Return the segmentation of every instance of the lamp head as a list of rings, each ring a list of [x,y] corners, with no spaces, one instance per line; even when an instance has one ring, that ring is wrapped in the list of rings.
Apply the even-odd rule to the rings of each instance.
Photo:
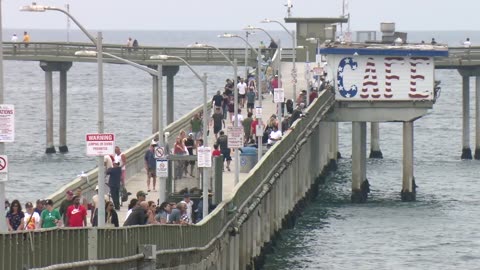
[[[262,23],[269,23],[273,21],[269,19],[265,19],[260,22]]]
[[[39,5],[38,6],[35,2],[30,5],[28,5],[20,7],[20,11],[37,12],[45,12],[48,8],[47,6]]]
[[[210,46],[206,44],[198,43],[194,43],[196,44],[192,44],[188,45],[188,47],[199,48],[209,48]]]
[[[79,51],[75,52],[75,56],[88,56],[86,57],[90,56],[93,57],[97,56],[97,52],[96,51],[92,51],[82,50],[84,51]]]
[[[169,56],[167,55],[154,55],[149,58],[152,60],[168,60]]]
[[[243,29],[243,30],[248,31],[257,30],[258,28],[251,25],[248,25],[248,26]]]
[[[229,38],[238,37],[238,35],[227,33],[225,33],[217,36],[220,38]]]

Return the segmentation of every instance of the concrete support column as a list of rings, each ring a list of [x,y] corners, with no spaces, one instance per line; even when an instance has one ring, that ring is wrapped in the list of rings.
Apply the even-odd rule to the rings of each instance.
[[[334,146],[336,150],[337,155],[337,159],[338,159],[342,158],[341,153],[339,151],[338,143],[339,139],[338,130],[338,124],[336,121],[334,124],[333,139],[334,137]]]
[[[158,83],[157,76],[152,76],[152,134],[156,133],[158,130],[158,123],[159,125],[158,116],[159,105],[158,100],[158,92],[159,87]],[[155,69],[157,69],[156,66]]]
[[[67,131],[66,133],[67,127],[67,70],[60,70],[60,78],[59,101],[59,150],[62,154],[68,152],[67,139]]]
[[[402,201],[415,201],[416,195],[416,187],[414,177],[413,168],[414,156],[413,152],[414,142],[414,130],[413,121],[408,122],[404,122],[403,125],[403,176],[401,196]]]
[[[45,94],[46,116],[46,149],[45,153],[55,153],[56,151],[54,146],[53,135],[53,84],[52,71],[45,71]]]
[[[166,97],[167,103],[167,125],[173,122],[174,120],[174,76],[167,76],[167,99]]]
[[[362,203],[367,201],[369,190],[369,185],[368,181],[366,177],[366,122],[353,122],[352,125],[352,192],[351,199],[353,203]]]
[[[476,129],[475,136],[475,152],[474,157],[476,160],[480,160],[480,76],[476,76],[476,83],[475,104],[476,108],[475,115],[475,131]]]
[[[178,73],[179,69],[179,66],[163,66],[163,73],[167,78],[166,104],[167,125],[173,122],[174,120],[174,76]]]
[[[470,144],[469,131],[470,131],[469,120],[470,116],[469,111],[469,95],[470,85],[469,76],[462,76],[462,108],[463,112],[462,131],[462,152],[461,159],[472,159]]]
[[[371,149],[370,153],[369,158],[377,158],[382,159],[383,157],[383,155],[380,149],[380,144],[379,142],[380,138],[379,127],[379,123],[377,122],[371,122]]]

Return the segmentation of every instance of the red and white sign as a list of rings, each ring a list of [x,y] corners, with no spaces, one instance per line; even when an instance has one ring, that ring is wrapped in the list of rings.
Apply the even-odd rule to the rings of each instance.
[[[243,127],[239,127],[229,126],[227,129],[228,140],[227,142],[228,148],[240,148],[244,146],[244,134]]]
[[[0,142],[14,142],[15,128],[15,121],[14,123],[15,114],[14,105],[2,104],[0,104]]]
[[[113,134],[86,134],[87,156],[98,156],[111,155],[114,153],[115,145],[115,135]]]
[[[0,182],[4,182],[8,181],[8,159],[6,155],[0,155]]]

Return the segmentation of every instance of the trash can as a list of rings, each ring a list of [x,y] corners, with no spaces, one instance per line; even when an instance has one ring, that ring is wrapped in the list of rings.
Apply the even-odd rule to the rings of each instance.
[[[239,151],[241,151],[240,156],[240,172],[245,173],[247,173],[256,165],[257,161],[257,148],[255,147],[244,147]]]

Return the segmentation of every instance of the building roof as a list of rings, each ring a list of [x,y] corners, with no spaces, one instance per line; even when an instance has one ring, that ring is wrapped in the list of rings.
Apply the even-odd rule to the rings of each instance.
[[[285,22],[288,23],[318,23],[322,24],[343,23],[347,23],[348,21],[348,17],[287,17],[289,18],[285,18]]]
[[[387,44],[370,44],[360,43],[344,44],[336,43],[334,44],[328,44],[320,49],[320,53],[326,55],[330,54],[353,55],[379,55],[402,56],[417,56],[434,57],[438,56],[448,57],[448,47],[441,45],[419,44],[385,45]]]

